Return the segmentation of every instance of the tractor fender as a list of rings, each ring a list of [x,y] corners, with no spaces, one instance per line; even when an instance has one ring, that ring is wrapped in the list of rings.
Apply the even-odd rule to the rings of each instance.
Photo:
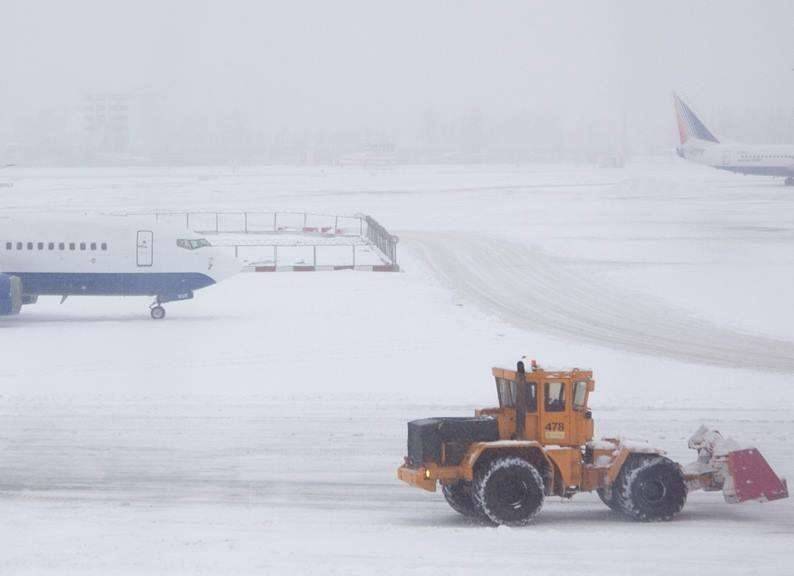
[[[608,469],[605,481],[606,485],[610,486],[614,483],[630,456],[637,454],[656,455],[663,455],[666,453],[664,450],[658,449],[642,443],[623,443],[622,441],[617,450],[617,454],[612,461]]]
[[[535,466],[543,477],[548,491],[554,484],[554,477],[559,474],[556,465],[549,457],[541,444],[535,441],[515,440],[503,440],[491,442],[479,442],[472,445],[461,463],[465,480],[472,481],[476,467],[481,463],[497,456],[512,455],[524,458]]]

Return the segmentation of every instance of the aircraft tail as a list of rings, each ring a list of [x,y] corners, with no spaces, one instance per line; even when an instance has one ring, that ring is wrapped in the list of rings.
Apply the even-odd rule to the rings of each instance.
[[[682,145],[691,138],[718,143],[717,139],[700,120],[684,101],[679,98],[677,94],[673,94],[674,104],[680,139]]]

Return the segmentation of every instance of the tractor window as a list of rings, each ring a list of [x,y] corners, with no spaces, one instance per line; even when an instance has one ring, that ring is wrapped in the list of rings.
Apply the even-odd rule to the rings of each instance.
[[[563,382],[545,382],[545,412],[561,412],[565,410],[565,387]]]
[[[515,406],[516,389],[516,382],[501,378],[496,378],[497,388],[500,406],[502,408]]]
[[[529,412],[537,412],[537,403],[536,384],[533,382],[527,382],[528,389],[527,410]]]
[[[497,377],[497,385],[500,407],[515,407],[517,396],[517,382]],[[536,384],[533,382],[527,382],[527,412],[537,412],[537,397]]]
[[[582,410],[586,408],[586,404],[587,382],[583,381],[575,382],[574,395],[574,401],[573,406],[575,410]]]

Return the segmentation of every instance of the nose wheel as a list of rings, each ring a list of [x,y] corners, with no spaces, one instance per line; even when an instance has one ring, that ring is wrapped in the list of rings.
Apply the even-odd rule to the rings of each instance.
[[[166,317],[166,313],[165,308],[158,302],[154,302],[150,307],[150,314],[152,319],[156,320],[160,320]]]

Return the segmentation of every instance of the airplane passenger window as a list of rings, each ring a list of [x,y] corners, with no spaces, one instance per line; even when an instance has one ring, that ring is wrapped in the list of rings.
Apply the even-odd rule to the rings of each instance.
[[[90,249],[93,251],[95,251],[97,248],[97,244],[94,242],[93,241],[90,245]]]
[[[80,250],[82,251],[86,250],[86,244],[87,243],[83,242],[81,243],[80,244]]]
[[[13,243],[11,242],[7,242],[6,245],[6,250],[11,250],[13,247]]]
[[[43,250],[44,248],[44,244],[43,242],[39,242],[37,245],[37,249],[39,250]]]
[[[33,242],[28,242],[27,245],[27,249],[29,250],[33,250],[33,246],[34,246]]]
[[[65,248],[65,243],[59,243],[59,250],[64,250]]]
[[[55,246],[56,245],[52,242],[51,242],[49,243],[48,244],[48,250],[54,250]]]
[[[76,248],[76,244],[74,243],[69,243],[69,250],[74,251]]]
[[[102,251],[106,251],[107,249],[107,243],[104,243],[104,241],[101,245],[101,249]]]
[[[22,250],[23,248],[23,243],[21,242],[17,242],[16,250]]]

